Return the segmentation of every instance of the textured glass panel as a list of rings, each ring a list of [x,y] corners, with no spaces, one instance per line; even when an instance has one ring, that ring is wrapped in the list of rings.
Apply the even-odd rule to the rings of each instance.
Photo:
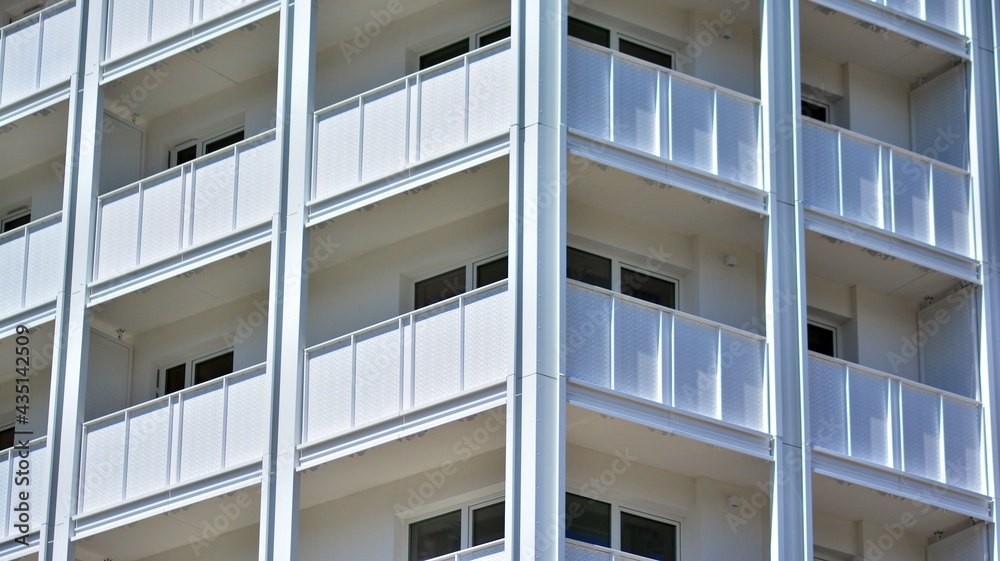
[[[89,427],[85,432],[85,449],[82,497],[82,512],[89,512],[121,501],[124,473],[125,445],[125,427],[124,416],[118,416]]]
[[[614,389],[632,395],[646,399],[659,401],[658,349],[659,345],[659,310],[624,300],[616,300],[614,321],[615,331],[615,356]]]
[[[183,187],[181,174],[179,170],[169,176],[144,186],[142,213],[140,260],[141,264],[147,264],[176,254],[181,248],[181,240],[183,213],[182,205]]]
[[[922,0],[886,0],[886,5],[891,8],[896,10],[913,16],[919,19],[923,19]]]
[[[912,151],[959,168],[966,169],[969,163],[968,157],[969,137],[969,118],[967,84],[967,64],[958,64],[910,92]]]
[[[27,307],[54,299],[59,288],[62,276],[64,239],[63,234],[63,224],[59,219],[30,230],[25,303]],[[16,262],[0,262],[17,270]]]
[[[902,398],[903,463],[905,471],[939,481],[943,479],[939,445],[941,436],[939,398],[937,394],[903,384]]]
[[[659,73],[655,69],[616,57],[614,61],[614,88],[615,93],[614,122],[614,141],[651,154],[656,154],[658,133],[657,120],[657,85]]]
[[[804,201],[807,205],[833,213],[839,213],[839,207],[837,153],[837,133],[813,123],[802,122],[802,167],[804,191]]]
[[[44,21],[43,42],[40,83],[38,88],[43,89],[67,80],[75,66],[78,40],[78,13],[76,4],[47,14]]]
[[[713,91],[709,88],[681,79],[676,74],[671,76],[672,159],[678,162],[709,173],[715,173],[715,144],[713,136]]]
[[[937,246],[967,256],[972,256],[970,195],[967,178],[963,175],[936,166],[933,170],[934,202],[935,242]]]
[[[610,371],[610,362],[611,296],[574,285],[568,284],[566,295],[566,372],[568,376],[607,388],[611,388]]]
[[[420,159],[425,160],[462,146],[465,141],[465,122],[466,118],[465,97],[465,74],[464,61],[460,61],[423,75],[419,78],[420,92]]]
[[[946,397],[944,401],[944,435],[946,466],[945,464],[946,483],[976,492],[985,493],[984,477],[983,451],[981,435],[981,408],[977,405]]]
[[[7,451],[0,451],[0,497],[9,497],[11,491],[10,486],[11,482],[10,473],[10,467],[11,463]],[[6,508],[0,508],[0,538],[9,534],[9,510]]]
[[[459,561],[502,561],[506,559],[504,555],[505,550],[503,542],[494,546],[472,552],[458,555]]]
[[[921,381],[925,384],[970,398],[977,398],[979,380],[978,343],[979,337],[977,313],[978,305],[978,290],[973,286],[949,295],[944,299],[918,312],[918,323],[923,344],[920,350],[920,363]]]
[[[30,22],[15,30],[6,33],[4,37],[4,50],[2,84],[0,91],[0,105],[5,105],[22,98],[36,90],[39,38],[40,26],[36,18]]]
[[[720,391],[718,375],[718,328],[681,317],[676,317],[674,325],[675,405],[679,408],[715,418],[720,418],[719,403]]]
[[[181,437],[181,455],[180,478],[183,481],[216,472],[222,467],[223,435],[223,401],[224,397],[221,381],[210,386],[183,395],[182,404],[183,419]]]
[[[0,312],[7,314],[21,309],[23,296],[25,264],[24,258],[25,250],[25,237],[23,229],[19,234],[10,234],[0,240],[0,263],[4,264],[0,269]]]
[[[509,44],[485,53],[471,56],[469,60],[469,115],[468,131],[469,143],[507,131],[513,119],[513,78],[514,74],[512,53]]]
[[[455,302],[415,316],[415,333],[413,342],[415,353],[414,376],[414,405],[419,406],[457,394],[460,389],[460,329],[461,317],[458,303]]]
[[[810,356],[808,362],[809,381],[810,433],[812,445],[843,454],[847,453],[846,381],[846,370],[841,365]]]
[[[152,38],[154,42],[177,34],[187,29],[190,23],[192,4],[191,0],[152,0],[153,4],[152,23]]]
[[[270,393],[269,380],[266,370],[262,369],[231,380],[228,387],[228,396],[226,438],[226,467],[232,466],[245,462],[261,459],[268,432],[268,397]]]
[[[360,121],[361,109],[356,105],[351,105],[321,116],[317,126],[317,158],[316,181],[317,199],[322,199],[339,193],[359,183],[360,133]]]
[[[39,528],[44,520],[38,513],[42,513],[48,494],[49,471],[50,467],[49,454],[49,449],[46,442],[30,445],[29,451],[31,462],[31,476],[28,490],[30,494],[29,503],[30,510],[33,514],[29,527],[33,530]]]
[[[924,0],[926,21],[930,22],[953,31],[964,34],[963,9],[964,4],[958,0]]]
[[[504,285],[465,300],[465,351],[464,355],[465,369],[465,389],[469,390],[503,380],[510,371],[510,338],[512,334],[507,286]]]
[[[879,146],[847,135],[841,135],[842,168],[843,216],[877,227],[882,227],[881,184],[880,186],[878,160]]]
[[[278,189],[277,144],[273,136],[269,135],[262,140],[241,146],[239,150],[237,206],[237,215],[236,228],[240,229],[269,220],[276,210]]]
[[[717,111],[719,123],[718,146],[718,170],[719,176],[753,186],[759,186],[759,176],[758,163],[760,159],[760,152],[758,148],[758,121],[759,115],[758,104],[719,92],[717,100]]]
[[[110,278],[134,268],[136,264],[137,253],[139,214],[139,194],[136,190],[105,201],[100,207],[99,249],[97,279],[102,280]]]
[[[132,0],[112,0],[111,3],[109,49],[109,59],[117,58],[138,50],[147,44],[149,16],[149,7],[148,2]]]
[[[231,152],[210,158],[198,164],[189,180],[194,181],[193,240],[195,245],[216,239],[232,231],[233,219],[235,158]]]
[[[567,61],[568,68],[567,111],[568,126],[573,129],[605,139],[610,139],[610,55],[585,46],[570,42],[568,46]]]
[[[926,243],[931,243],[930,230],[931,223],[929,191],[930,168],[929,163],[894,152],[892,156],[893,190],[893,198],[895,222],[895,232]]]
[[[352,349],[349,339],[311,354],[308,362],[307,417],[305,442],[310,442],[351,427],[352,373]]]
[[[203,4],[202,17],[202,21],[208,20],[238,8],[243,2],[240,0],[202,0]]]
[[[402,170],[406,163],[406,135],[407,131],[406,114],[407,92],[404,84],[399,84],[372,96],[364,99],[363,126],[363,181],[370,181]]]
[[[764,389],[764,342],[726,331],[722,331],[722,353],[721,357],[722,377],[722,419],[735,424],[756,430],[765,430]]]
[[[166,486],[168,480],[170,435],[171,431],[169,406],[165,400],[153,406],[130,414],[128,441],[128,457],[126,485],[126,498],[130,499],[142,495],[162,489]]]
[[[566,561],[612,561],[612,555],[606,552],[581,545],[576,543],[566,542],[565,549],[565,557]]]
[[[861,459],[891,467],[892,461],[889,442],[889,434],[890,426],[888,408],[888,379],[851,369],[850,377],[851,455]]]
[[[356,337],[355,420],[357,426],[398,414],[400,409],[401,379],[401,357],[399,328],[397,322],[390,325],[361,335]]]

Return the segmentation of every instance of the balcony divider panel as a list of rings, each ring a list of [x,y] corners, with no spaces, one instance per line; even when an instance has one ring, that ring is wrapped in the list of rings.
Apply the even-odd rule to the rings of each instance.
[[[0,107],[8,106],[33,94],[67,82],[77,63],[79,15],[76,0],[66,0],[0,29]]]
[[[20,458],[18,448],[12,448],[0,451],[0,509],[0,542],[6,541],[22,534],[13,527],[19,522],[16,517],[18,513],[12,509],[21,502],[17,496],[19,491],[29,491],[28,507],[30,515],[29,531],[37,531],[44,520],[40,513],[44,513],[48,495],[48,486],[49,456],[46,437],[41,437],[28,442],[28,460],[30,464],[30,482],[28,486],[15,485]]]
[[[63,228],[61,213],[56,213],[0,235],[0,260],[4,265],[0,277],[0,316],[6,316],[21,310],[54,301],[59,287],[63,262]]]

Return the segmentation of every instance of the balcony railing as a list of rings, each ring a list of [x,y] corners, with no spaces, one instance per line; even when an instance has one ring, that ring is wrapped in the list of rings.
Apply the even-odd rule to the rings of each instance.
[[[22,469],[20,451],[15,448],[0,451],[0,508],[0,543],[23,534],[14,525],[21,523],[17,518],[23,510],[15,511],[14,507],[20,507],[19,492],[24,491],[29,492],[29,498],[26,502],[27,506],[29,532],[37,530],[44,520],[48,491],[49,457],[45,436],[28,443],[28,461],[29,482],[28,486],[20,485],[16,472]]]
[[[608,49],[570,38],[568,55],[568,125],[577,132],[615,143],[756,188],[761,185],[760,101],[744,95]]]
[[[187,249],[211,242],[270,220],[277,207],[278,177],[277,144],[272,130],[99,197],[98,222],[98,244],[94,276],[97,281],[107,280],[136,268],[169,258]]]
[[[70,75],[75,71],[78,58],[78,32],[80,24],[78,7],[75,0],[66,0],[0,29],[0,65],[2,76],[0,83],[0,107],[6,106],[30,95],[68,81]]]
[[[427,561],[504,561],[508,558],[505,555],[505,540],[501,539],[491,542],[473,547],[457,552],[437,557]]]
[[[965,3],[959,0],[871,0],[878,4],[939,26],[950,31],[964,35],[966,34],[964,21],[965,17],[964,9]]]
[[[972,198],[968,172],[835,126],[803,117],[802,122],[802,150],[804,197],[805,204],[830,213],[969,257],[974,256]]]
[[[64,247],[63,226],[59,212],[0,235],[0,261],[3,265],[4,276],[0,288],[0,318],[17,312],[55,300],[62,277]]]
[[[570,377],[602,387],[762,432],[768,432],[767,368],[765,357],[766,341],[763,337],[583,283],[568,281],[566,300],[566,370]]]
[[[261,461],[268,433],[269,379],[265,366],[261,364],[127,409],[86,423],[83,427],[83,447],[81,463],[80,512],[86,514],[145,496],[247,464]]]
[[[579,541],[566,539],[565,544],[565,561],[654,561],[649,558]]]
[[[826,356],[810,353],[809,370],[811,434],[813,446],[971,491],[984,492],[984,448],[982,428],[982,407],[979,402],[954,394]]]
[[[329,198],[361,185],[402,172],[411,166],[449,153],[471,144],[507,133],[513,118],[513,94],[514,62],[508,39],[479,49],[321,110],[315,114],[314,200]]]
[[[504,380],[510,367],[508,336],[511,324],[506,281],[501,281],[308,349],[304,406],[303,441],[310,442],[386,418]]]

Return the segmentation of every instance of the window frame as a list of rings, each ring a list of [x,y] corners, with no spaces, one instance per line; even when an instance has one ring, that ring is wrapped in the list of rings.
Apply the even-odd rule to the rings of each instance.
[[[201,138],[192,138],[177,144],[169,151],[168,158],[168,169],[189,163],[203,156],[217,152],[243,141],[247,139],[245,124],[240,125],[226,128],[218,132],[201,136]],[[237,142],[211,152],[205,152],[205,146],[211,143],[220,140],[238,132],[243,132],[243,139]],[[192,147],[196,147],[195,157],[181,164],[177,163],[179,151]]]
[[[623,266],[634,271],[674,284],[674,298],[675,308],[669,308],[681,312],[681,299],[682,289],[681,278],[660,272],[651,271],[646,267],[635,264],[634,260],[628,258],[622,259],[614,252],[603,251],[582,240],[578,240],[579,244],[568,240],[566,245],[567,249],[571,247],[578,250],[611,260],[611,290],[616,293],[624,295],[621,286],[621,270]],[[657,305],[652,303],[648,304]]]
[[[621,546],[621,513],[624,512],[635,516],[670,525],[675,528],[675,559],[680,560],[682,551],[682,521],[680,517],[674,518],[663,512],[652,512],[646,509],[638,508],[630,503],[620,501],[614,498],[604,497],[594,498],[581,493],[570,490],[571,486],[567,484],[565,494],[573,494],[591,500],[605,503],[611,505],[610,514],[611,533],[610,548],[616,551],[622,551]],[[586,484],[581,484],[572,488],[579,489]],[[565,528],[563,533],[565,537]]]
[[[466,286],[463,292],[454,296],[458,296],[485,286],[480,284],[477,273],[478,266],[509,256],[507,250],[499,252],[491,252],[482,256],[457,262],[449,266],[437,269],[428,274],[413,278],[412,282],[408,283],[409,287],[408,304],[410,312],[420,309],[416,307],[416,286],[420,283],[446,273],[465,267]],[[435,302],[432,306],[439,302]]]
[[[25,207],[20,209],[12,210],[1,219],[0,220],[0,234],[15,230],[16,229],[31,223],[31,207]],[[12,222],[24,218],[26,215],[28,218],[28,223],[8,229],[7,225]]]
[[[205,353],[199,353],[182,360],[166,361],[157,364],[157,372],[156,397],[168,395],[189,389],[194,386],[195,366],[200,363],[229,353],[233,354],[234,363],[233,372],[237,371],[235,364],[235,346],[230,346]],[[181,365],[185,366],[184,381],[184,387],[173,392],[166,392],[166,371]],[[216,380],[217,378],[203,382],[202,384]]]
[[[16,423],[11,422],[4,424],[0,424],[0,433],[8,431],[12,431],[13,440],[13,444],[12,446],[17,444],[17,434]],[[0,451],[9,449],[7,448],[0,448]]]
[[[617,27],[594,22],[588,19],[572,16],[568,16],[586,24],[608,30],[609,34],[609,46],[597,45],[611,50],[619,54],[640,60],[647,64],[656,64],[650,61],[630,55],[621,51],[620,47],[620,43],[622,39],[640,46],[660,53],[669,56],[671,61],[670,69],[674,69],[677,59],[677,53],[672,49],[666,47],[656,42],[625,32],[620,31]],[[592,44],[597,44],[569,35],[567,36],[576,40],[586,42]]]
[[[426,49],[416,52],[416,71],[421,71],[432,68],[445,63],[456,58],[448,59],[426,67],[422,67],[421,59],[440,50],[450,47],[464,40],[467,42],[466,50],[463,55],[485,46],[480,43],[483,36],[511,27],[511,23],[508,19],[506,22],[493,24],[489,26],[481,28],[471,33],[454,37],[450,40],[441,43],[432,48]]]
[[[802,114],[804,117],[828,124],[833,124],[833,106],[830,104],[819,100],[810,96],[804,95],[800,95],[800,104],[807,103],[823,108],[826,112],[826,119],[824,120],[819,119]],[[800,106],[800,114],[802,113]]]
[[[807,319],[806,348],[807,352],[815,352],[818,354],[825,356],[829,356],[832,358],[840,358],[841,352],[840,337],[840,333],[837,325],[818,320],[811,317]],[[811,351],[808,347],[808,326],[810,325],[832,332],[833,338],[833,355],[826,355],[818,351]]]
[[[431,509],[418,515],[414,515],[405,519],[405,550],[404,558],[409,560],[411,526],[415,524],[460,510],[460,546],[458,552],[472,547],[473,536],[472,515],[473,511],[505,501],[506,497],[502,492],[487,495],[476,499],[457,502],[449,501],[438,508]]]

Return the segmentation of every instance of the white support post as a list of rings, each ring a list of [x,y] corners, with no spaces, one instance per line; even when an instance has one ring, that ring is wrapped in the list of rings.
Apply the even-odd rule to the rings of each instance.
[[[515,560],[558,560],[563,558],[565,465],[565,380],[561,370],[565,291],[566,161],[565,96],[566,0],[512,0],[512,43],[517,63],[516,95],[517,103],[516,125],[511,129],[509,263],[514,325],[512,374],[508,381],[507,482],[506,518],[508,555]]]
[[[799,112],[800,102],[798,4],[795,0],[762,0],[762,54],[761,75],[764,135],[770,147],[764,151],[765,187],[769,192],[769,217],[766,255],[767,281],[766,295],[767,327],[771,343],[768,348],[774,400],[775,461],[772,479],[770,538],[770,559],[777,561],[798,561],[812,558],[812,531],[811,462],[808,444],[808,384],[804,338],[805,308],[804,240],[802,199]]]
[[[305,328],[307,287],[307,274],[304,265],[308,248],[308,240],[305,228],[305,208],[311,183],[311,173],[315,45],[316,37],[316,4],[311,0],[283,0],[280,11],[280,27],[276,138],[280,148],[278,213],[273,220],[269,304],[267,362],[271,377],[270,424],[268,444],[263,461],[259,560],[264,561],[293,561],[298,559],[299,485],[296,448],[301,431]]]

